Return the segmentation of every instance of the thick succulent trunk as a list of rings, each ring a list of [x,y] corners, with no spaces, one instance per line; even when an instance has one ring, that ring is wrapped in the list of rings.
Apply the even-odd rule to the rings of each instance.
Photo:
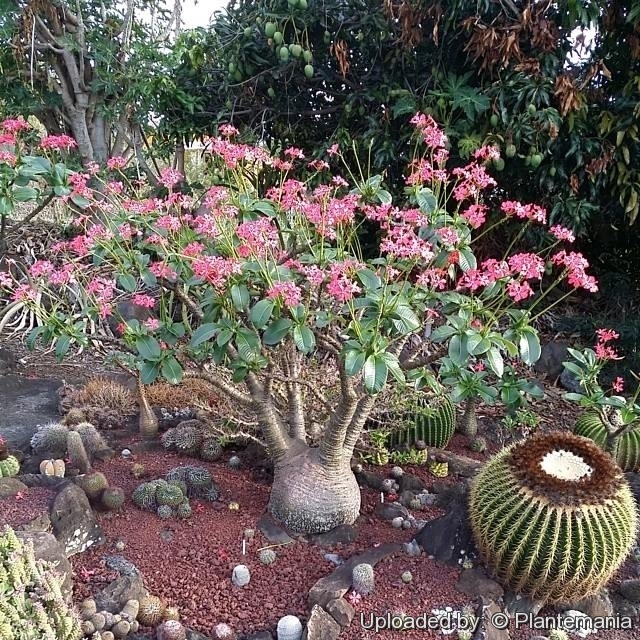
[[[327,531],[343,524],[353,524],[360,512],[361,494],[347,456],[339,467],[322,464],[318,449],[305,447],[302,451],[292,452],[276,463],[273,483],[268,508],[271,514],[290,530],[299,533],[318,533]]]
[[[478,425],[477,426],[476,407],[478,400],[475,396],[467,399],[464,412],[460,422],[460,432],[469,437],[473,437],[477,435]]]

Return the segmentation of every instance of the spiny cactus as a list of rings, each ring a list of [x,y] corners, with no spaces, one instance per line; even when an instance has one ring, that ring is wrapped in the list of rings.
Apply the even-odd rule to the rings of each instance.
[[[481,436],[475,436],[469,444],[469,448],[473,451],[478,453],[482,453],[486,451],[487,447],[487,443],[485,438]]]
[[[200,497],[204,500],[211,502],[217,502],[220,496],[220,489],[215,485],[211,486],[199,491]]]
[[[0,537],[0,582],[4,594],[0,602],[0,639],[5,640],[79,640],[82,636],[79,618],[70,607],[62,592],[63,577],[55,570],[53,564],[40,560],[35,560],[32,542],[22,543],[10,527],[5,527]]]
[[[287,615],[279,619],[277,626],[277,640],[300,640],[303,631],[302,624],[299,618],[293,615]]]
[[[192,514],[192,508],[188,500],[185,500],[176,507],[176,514],[178,518],[183,519],[188,519]]]
[[[176,512],[171,506],[167,505],[159,505],[156,512],[159,517],[163,519],[168,519],[176,516]]]
[[[165,620],[156,629],[156,636],[157,640],[186,640],[186,629],[178,620]]]
[[[171,507],[176,507],[185,500],[185,495],[179,486],[172,484],[168,484],[164,486],[157,487],[155,495],[156,502],[160,505],[167,505]]]
[[[258,558],[261,563],[265,565],[269,565],[276,561],[277,556],[274,550],[270,548],[263,548],[258,553]]]
[[[11,455],[6,455],[8,456],[0,461],[0,477],[9,477],[14,476],[18,474],[20,468],[20,464],[18,460],[15,456]]]
[[[155,511],[157,507],[157,504],[155,498],[156,486],[148,482],[146,482],[135,488],[132,494],[132,500],[137,507],[144,510]]]
[[[66,457],[67,439],[67,435],[68,431],[67,427],[59,423],[52,422],[39,426],[32,436],[30,443],[34,454],[39,455],[44,455],[49,458],[58,458],[62,459]]]
[[[211,462],[219,459],[222,455],[223,450],[217,438],[213,437],[208,437],[203,440],[199,453],[199,457],[203,460]]]
[[[63,459],[45,459],[41,461],[39,467],[40,473],[43,475],[58,477],[65,477],[66,465]]]
[[[248,584],[250,580],[250,572],[247,566],[241,564],[235,566],[232,572],[232,581],[235,586],[242,587]]]
[[[179,488],[182,493],[186,496],[188,491],[188,489],[186,481],[182,480],[169,480],[168,483],[173,486]]]
[[[178,608],[174,606],[167,606],[163,613],[162,620],[180,620],[180,614]]]
[[[78,470],[81,474],[85,474],[89,472],[91,468],[91,464],[88,456],[81,436],[77,431],[69,431],[67,434],[67,452],[70,465]]]
[[[124,490],[120,487],[108,487],[103,490],[100,498],[102,506],[109,511],[117,511],[123,506],[125,499]]]
[[[112,451],[102,435],[94,425],[88,422],[82,422],[69,428],[70,431],[75,431],[79,433],[82,439],[85,449],[90,460],[97,458],[103,458],[112,454]]]
[[[136,397],[127,387],[112,379],[104,377],[97,377],[88,381],[74,396],[74,405],[77,407],[101,407],[117,411],[121,414],[130,416],[136,414]]]
[[[589,439],[565,432],[555,432],[535,435],[500,451],[481,470],[475,478],[470,492],[469,507],[470,523],[479,550],[495,571],[501,581],[515,591],[540,600],[571,603],[598,592],[622,563],[635,542],[638,519],[633,495],[620,469],[610,456]]]
[[[158,596],[149,595],[139,599],[139,609],[137,619],[142,625],[152,627],[159,623],[162,619],[165,608],[165,604]]]
[[[229,458],[228,462],[228,466],[233,469],[238,469],[240,468],[242,463],[241,458],[237,455],[233,455]]]
[[[636,472],[640,470],[640,420],[634,426],[620,436],[612,447],[614,451],[609,451],[623,471],[632,471]],[[575,434],[589,438],[604,450],[607,445],[607,428],[598,412],[592,411],[584,414],[577,419],[574,429]]]
[[[445,396],[432,398],[421,392],[416,395],[410,411],[405,417],[404,425],[409,424],[393,431],[390,435],[390,446],[405,444],[411,447],[415,445],[417,441],[423,441],[427,446],[441,448],[446,447],[453,435],[455,428],[455,407],[449,398]]]
[[[237,636],[233,630],[228,624],[224,623],[218,623],[213,630],[213,637],[217,640],[236,640]]]
[[[412,573],[409,571],[404,571],[401,575],[402,582],[407,584],[411,582],[412,582],[413,578]]]
[[[74,477],[74,481],[86,494],[89,499],[93,501],[99,499],[102,492],[108,485],[108,480],[102,472],[94,471]]]
[[[188,470],[185,478],[188,486],[188,491],[196,493],[205,489],[212,485],[212,477],[210,472],[206,469],[202,467],[190,467]]]
[[[190,420],[179,424],[176,428],[176,432],[174,436],[174,447],[177,452],[190,456],[194,456],[199,453],[203,440],[203,435],[201,426],[197,426],[193,423],[201,424],[196,420]]]
[[[368,595],[372,593],[374,589],[374,570],[372,564],[361,563],[353,567],[352,572],[352,580],[353,590],[360,595]]]

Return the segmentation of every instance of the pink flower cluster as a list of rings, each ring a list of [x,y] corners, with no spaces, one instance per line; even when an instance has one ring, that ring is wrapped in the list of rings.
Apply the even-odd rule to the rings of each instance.
[[[195,259],[192,264],[193,273],[197,277],[202,279],[210,284],[215,288],[220,290],[225,286],[229,278],[235,274],[241,273],[242,269],[241,263],[236,260],[217,256],[202,256]]]
[[[355,282],[354,277],[357,270],[363,266],[355,260],[351,259],[333,263],[329,267],[329,281],[327,284],[327,292],[336,300],[343,303],[350,300],[361,291],[360,286]]]
[[[267,298],[272,299],[280,299],[289,307],[295,307],[301,302],[302,296],[300,288],[293,281],[275,281],[267,290]]]
[[[587,261],[582,254],[574,252],[567,253],[563,250],[551,256],[551,262],[556,265],[560,265],[564,267],[567,273],[567,280],[569,284],[575,288],[583,288],[588,291],[593,292],[598,292],[597,280],[592,276],[586,274],[586,269],[589,265]]]
[[[0,130],[13,134],[18,133],[21,131],[26,131],[32,128],[30,124],[22,118],[9,118],[0,122]]]
[[[608,343],[619,338],[619,334],[613,330],[604,328],[596,330],[597,340],[594,350],[597,357],[603,360],[615,360],[620,359],[620,357],[615,349],[610,345]]]
[[[526,204],[526,205],[516,201],[505,201],[501,203],[501,210],[508,216],[514,216],[521,219],[526,219],[544,224],[546,223],[546,210],[538,205],[532,204]]]
[[[279,245],[279,239],[278,230],[271,218],[261,217],[257,219],[241,223],[236,227],[236,235],[243,241],[238,247],[238,254],[243,258],[247,258],[253,256],[264,256],[276,252]]]
[[[63,134],[61,135],[48,135],[42,138],[39,144],[39,147],[44,150],[48,150],[67,151],[78,146],[74,138]]]

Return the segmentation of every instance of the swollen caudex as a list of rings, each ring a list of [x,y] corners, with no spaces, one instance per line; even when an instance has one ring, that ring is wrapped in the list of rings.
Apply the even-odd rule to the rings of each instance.
[[[570,451],[562,450],[554,450],[544,455],[540,464],[543,471],[548,474],[561,480],[572,481],[577,481],[585,477],[590,477],[594,470],[591,466],[586,463],[583,458]]]

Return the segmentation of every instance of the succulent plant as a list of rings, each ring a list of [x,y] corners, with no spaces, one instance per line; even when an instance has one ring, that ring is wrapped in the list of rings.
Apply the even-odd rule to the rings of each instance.
[[[176,427],[173,427],[162,433],[160,437],[160,441],[163,447],[168,450],[173,450],[175,446]]]
[[[409,571],[404,571],[401,575],[401,579],[403,583],[408,583],[412,582],[413,577],[411,572]]]
[[[551,629],[548,635],[548,640],[570,640],[568,633],[562,629]]]
[[[94,460],[97,456],[99,458],[110,455],[112,451],[102,435],[94,425],[88,422],[82,422],[69,428],[69,432],[74,431],[80,434],[83,443],[87,454],[90,460]]]
[[[394,479],[394,480],[398,480],[400,478],[404,475],[404,472],[402,468],[398,466],[393,466],[389,473],[390,477]]]
[[[228,624],[224,623],[218,623],[213,629],[213,637],[217,640],[236,640],[237,636],[233,630]]]
[[[170,486],[171,485],[178,487],[185,496],[187,495],[188,488],[187,486],[187,482],[184,480],[169,480],[168,482]]]
[[[97,500],[100,496],[102,492],[108,485],[108,481],[103,472],[93,471],[88,473],[76,476],[73,480],[86,494],[90,500]]]
[[[134,503],[140,509],[153,511],[158,507],[155,498],[156,486],[148,482],[145,482],[135,488],[132,494],[132,499]]]
[[[428,464],[428,469],[430,473],[436,477],[440,478],[448,476],[448,462],[444,461],[442,462],[434,461],[430,461]]]
[[[243,539],[248,541],[249,540],[253,539],[255,535],[255,530],[250,528],[246,528],[243,532]]]
[[[88,473],[91,469],[91,463],[87,454],[81,435],[76,431],[69,431],[67,434],[67,453],[70,465],[78,470],[82,474]]]
[[[634,499],[626,479],[611,457],[590,439],[564,432],[538,434],[504,449],[490,459],[473,480],[469,502],[470,523],[479,550],[495,571],[501,581],[515,591],[540,600],[571,603],[598,592],[622,563],[635,542],[638,519]]]
[[[235,566],[232,572],[232,582],[235,586],[242,587],[248,584],[250,580],[250,572],[247,566],[242,564],[240,564]]]
[[[130,470],[131,475],[138,479],[142,477],[146,474],[146,470],[143,464],[137,463],[132,463]]]
[[[60,423],[52,423],[42,425],[38,427],[31,439],[30,443],[34,454],[39,455],[43,455],[49,458],[58,458],[62,459],[66,457],[67,438],[68,428]]]
[[[18,460],[15,456],[11,455],[6,455],[8,456],[0,461],[0,477],[9,477],[14,476],[18,474],[20,468],[20,464]]]
[[[200,497],[204,500],[211,502],[215,502],[219,499],[220,495],[220,489],[215,485],[211,486],[199,491]]]
[[[186,455],[193,456],[198,454],[202,445],[203,437],[201,423],[196,420],[189,420],[181,423],[175,428],[175,432],[173,436],[173,448],[178,452]]]
[[[137,615],[137,619],[142,625],[152,627],[159,623],[162,619],[165,608],[165,604],[158,596],[149,595],[139,599],[139,610]]]
[[[405,424],[409,421],[409,426],[394,430],[390,435],[389,444],[393,446],[404,444],[414,447],[418,441],[424,442],[426,446],[441,448],[446,447],[453,435],[455,428],[455,408],[448,396],[441,396],[433,398],[419,391],[415,396],[410,412],[405,418]]]
[[[176,513],[177,517],[181,519],[185,519],[189,518],[192,514],[192,508],[188,500],[184,500],[183,502],[179,504],[176,508]]]
[[[180,620],[180,614],[178,608],[174,606],[167,606],[164,611],[162,618],[164,620]]]
[[[611,452],[614,458],[623,471],[631,471],[636,472],[640,470],[640,419],[636,425],[621,435],[616,442],[615,450]],[[601,416],[595,411],[591,411],[584,414],[577,419],[574,429],[575,434],[589,438],[604,449],[607,442],[607,429]]]
[[[177,620],[167,620],[162,622],[157,626],[155,631],[157,640],[186,640],[186,628]]]
[[[279,619],[277,626],[277,640],[300,640],[303,629],[301,621],[297,616],[291,615],[287,615]]]
[[[269,565],[276,561],[277,556],[274,550],[270,548],[263,548],[258,553],[258,558],[261,563],[265,565]]]
[[[469,444],[469,448],[473,451],[478,453],[482,453],[486,451],[487,447],[487,443],[485,438],[481,436],[475,436]]]
[[[233,469],[238,469],[240,468],[242,463],[241,458],[237,455],[233,455],[229,458],[228,462],[228,466]]]
[[[66,414],[62,420],[61,423],[67,426],[73,426],[81,423],[86,421],[87,417],[85,411],[78,407],[72,407]]]
[[[408,505],[409,509],[414,510],[412,511],[420,510],[423,508],[423,504],[421,499],[417,496],[415,496],[409,501]]]
[[[353,590],[357,593],[364,596],[371,594],[374,589],[374,570],[372,564],[361,563],[354,566],[352,570],[352,580]]]
[[[168,519],[176,516],[176,510],[170,506],[164,504],[158,506],[156,511],[158,516],[163,519]]]
[[[202,467],[197,467],[193,466],[188,468],[185,479],[187,483],[188,490],[198,492],[203,490],[211,486],[213,481],[211,474],[208,470]]]
[[[41,461],[39,467],[40,473],[43,475],[58,477],[65,477],[66,465],[63,459],[45,459]]]
[[[125,494],[123,488],[115,486],[117,487],[106,487],[103,491],[100,498],[102,506],[109,511],[117,511],[122,507],[125,501]]]
[[[199,457],[203,460],[208,461],[216,461],[222,456],[223,450],[219,440],[215,437],[207,437],[202,442],[199,453]]]
[[[169,483],[165,486],[160,486],[156,488],[155,499],[158,505],[167,505],[171,507],[176,507],[185,500],[185,495],[180,487],[174,484]]]
[[[58,640],[78,640],[82,635],[79,618],[63,595],[62,590],[63,576],[56,570],[53,563],[35,559],[32,542],[21,542],[11,527],[5,527],[0,536],[0,583],[3,587],[3,597],[0,606],[0,637],[9,640],[21,640],[29,638],[54,638]]]

